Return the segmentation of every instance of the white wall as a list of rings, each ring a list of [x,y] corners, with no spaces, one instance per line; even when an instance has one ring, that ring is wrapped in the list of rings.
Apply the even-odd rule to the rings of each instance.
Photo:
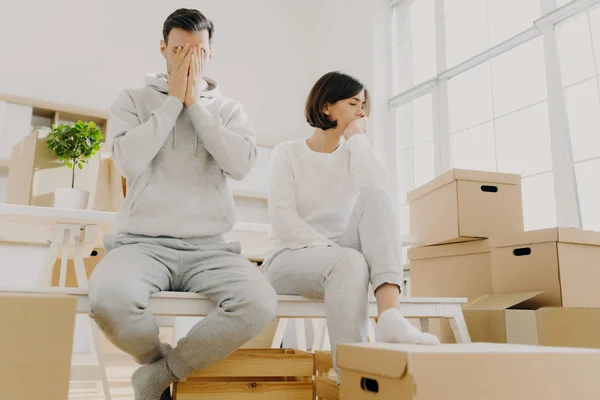
[[[105,110],[109,107],[118,92],[125,87],[136,87],[143,84],[143,75],[147,72],[165,71],[165,64],[159,52],[159,44],[162,34],[162,23],[169,13],[179,7],[198,8],[214,21],[216,27],[214,40],[215,56],[206,74],[220,81],[224,95],[242,101],[255,125],[259,144],[272,145],[284,139],[302,137],[307,133],[302,114],[304,98],[313,78],[312,42],[306,38],[312,33],[305,25],[315,0],[290,1],[272,0],[171,1],[145,0],[106,0],[102,1],[60,0],[37,2],[0,2],[0,35],[5,38],[0,56],[0,92]]]

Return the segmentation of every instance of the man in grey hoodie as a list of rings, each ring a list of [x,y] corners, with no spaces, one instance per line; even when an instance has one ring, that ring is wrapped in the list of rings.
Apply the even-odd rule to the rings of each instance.
[[[276,294],[262,274],[242,256],[239,242],[227,243],[223,235],[232,228],[234,221],[233,198],[225,177],[241,180],[249,171],[256,159],[255,139],[250,121],[239,103],[220,96],[216,82],[203,76],[204,66],[212,56],[213,24],[198,10],[180,9],[170,15],[164,23],[161,51],[167,62],[168,75],[160,74],[149,77],[145,88],[122,91],[112,107],[109,134],[113,158],[119,170],[127,180],[127,196],[117,219],[117,235],[108,235],[103,239],[108,253],[91,276],[89,295],[91,306],[90,315],[109,339],[143,366],[134,372],[132,380],[136,400],[154,400],[170,398],[169,384],[222,359],[262,331],[275,317]],[[195,292],[208,296],[218,307],[196,325],[174,348],[159,341],[158,327],[149,307],[149,298],[153,293],[165,290]]]

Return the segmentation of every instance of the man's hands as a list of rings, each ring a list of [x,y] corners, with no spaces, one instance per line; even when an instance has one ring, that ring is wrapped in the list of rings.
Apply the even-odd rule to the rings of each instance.
[[[193,46],[186,44],[177,50],[174,63],[168,78],[169,88],[169,96],[173,96],[177,98],[188,107],[195,103],[199,96],[200,89],[198,84],[203,75],[205,52],[200,46]]]
[[[187,81],[187,87],[185,100],[184,102],[185,106],[189,107],[196,102],[199,96],[199,87],[198,83],[201,78],[202,80],[204,64],[204,50],[200,46],[196,46],[191,49],[192,54]]]
[[[175,60],[168,77],[169,91],[169,96],[173,96],[178,98],[183,103],[185,103],[188,77],[188,73],[191,62],[190,44],[186,44],[178,49],[175,56]]]

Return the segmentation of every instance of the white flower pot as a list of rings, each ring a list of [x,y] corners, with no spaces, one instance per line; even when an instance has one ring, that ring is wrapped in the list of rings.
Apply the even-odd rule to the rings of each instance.
[[[84,190],[79,189],[65,188],[59,188],[54,190],[54,208],[72,209],[85,210],[87,206],[89,196],[89,192]]]

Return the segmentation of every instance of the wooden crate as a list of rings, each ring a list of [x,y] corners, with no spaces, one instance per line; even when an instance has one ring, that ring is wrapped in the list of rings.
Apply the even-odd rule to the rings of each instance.
[[[173,399],[178,400],[216,399],[225,400],[312,400],[314,396],[312,377],[314,373],[314,354],[293,349],[240,349],[221,361],[203,370],[194,372],[184,381],[177,382],[174,386]]]
[[[333,366],[332,354],[329,352],[317,351],[315,354],[315,360],[316,374],[314,379],[315,389],[315,396],[320,400],[339,400],[339,387],[337,384],[337,380],[331,379],[328,376],[330,370]]]

